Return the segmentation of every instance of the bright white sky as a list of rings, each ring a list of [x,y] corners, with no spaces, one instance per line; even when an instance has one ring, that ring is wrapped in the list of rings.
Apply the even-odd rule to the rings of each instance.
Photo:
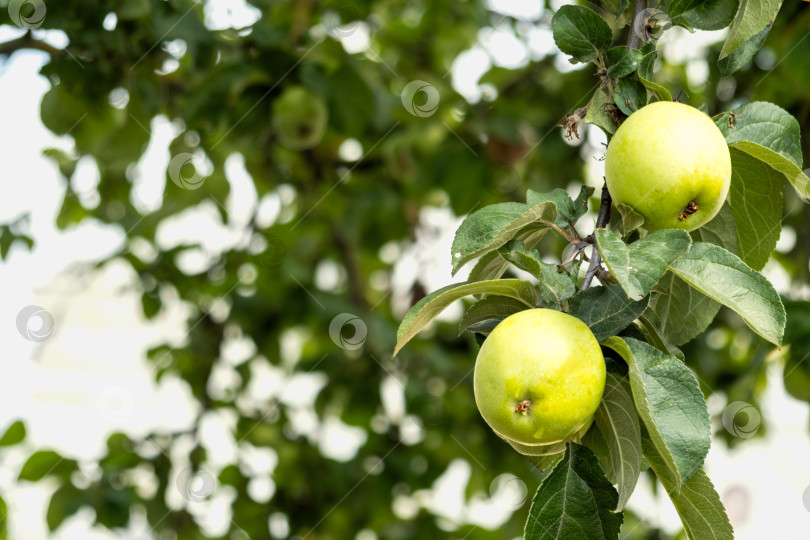
[[[0,283],[6,284],[0,310],[0,338],[6,345],[0,363],[0,433],[16,418],[25,420],[29,434],[26,451],[5,451],[0,469],[0,489],[10,506],[11,539],[45,538],[44,505],[50,492],[40,486],[15,485],[14,478],[30,449],[50,447],[80,459],[99,456],[109,432],[121,429],[137,437],[153,430],[183,428],[193,418],[193,402],[186,384],[168,379],[158,387],[143,359],[147,348],[168,338],[179,344],[185,338],[182,323],[187,313],[177,307],[150,325],[142,319],[138,295],[121,289],[134,283],[134,277],[125,265],[115,264],[96,276],[72,265],[97,259],[117,248],[124,237],[116,228],[87,223],[62,233],[53,226],[64,189],[55,166],[40,154],[47,147],[73,148],[71,139],[54,137],[39,121],[39,102],[49,83],[37,74],[46,56],[38,52],[22,52],[0,67],[0,179],[0,222],[31,211],[31,232],[38,242],[32,253],[14,248],[8,262],[0,264]],[[805,538],[810,517],[801,500],[810,480],[805,457],[810,454],[807,405],[786,397],[776,368],[762,410],[771,423],[768,438],[744,445],[744,449],[730,454],[721,443],[713,446],[706,467],[719,492],[726,498],[740,540],[771,537],[778,522],[780,539]],[[217,376],[216,392],[233,381],[232,366],[249,360],[256,374],[255,400],[274,393],[293,410],[297,428],[332,459],[350,460],[366,434],[331,417],[321,422],[304,411],[324,382],[318,374],[291,378],[256,358],[251,343],[236,339],[225,348],[226,367]],[[395,498],[395,509],[404,519],[440,496],[447,528],[459,523],[498,524],[508,515],[511,502],[525,495],[519,483],[493,473],[491,490],[464,504],[463,493],[472,467],[478,466],[461,453],[433,490]],[[453,69],[453,87],[473,102],[482,97],[476,80],[492,65],[515,67],[557,52],[547,30],[522,24],[520,39],[506,25],[480,31],[480,45],[461,55]],[[434,290],[450,281],[446,254],[459,219],[446,209],[426,209],[419,243],[405,250],[393,243],[382,256],[399,260],[392,282],[403,289],[419,275]],[[205,249],[183,263],[191,272],[204,268],[210,254],[239,241],[239,223],[221,224],[210,205],[180,216],[160,231],[161,244],[170,245],[186,238],[204,242]],[[151,124],[152,142],[138,166],[136,199],[143,209],[159,205],[169,157],[167,146],[177,129],[163,118]],[[225,169],[235,194],[224,204],[238,216],[259,205],[268,224],[278,218],[279,201],[294,196],[290,189],[258,202],[239,156],[233,156]],[[56,319],[56,332],[41,346],[24,340],[16,330],[16,316],[23,307],[33,304],[45,307]],[[228,430],[229,419],[211,417],[204,422],[203,438],[209,445],[213,469],[233,461],[238,454]],[[699,33],[666,50],[671,60],[687,63],[697,85],[705,78],[705,61],[700,58],[702,48],[718,34]],[[633,509],[672,530],[678,522],[669,502],[641,484],[629,504]],[[272,451],[261,452],[239,445],[239,453],[258,468],[250,491],[257,500],[269,500],[275,488],[270,477],[276,459]],[[205,18],[210,27],[244,26],[257,14],[232,2],[208,1]],[[420,440],[420,427],[404,410],[399,383],[389,377],[383,384],[387,417],[409,427],[413,442]],[[212,500],[193,506],[213,533],[227,526],[229,518],[225,503],[234,495],[223,489]],[[90,540],[115,537],[88,527],[93,514],[83,511],[52,538]],[[492,0],[494,8],[526,20],[534,20],[542,13],[541,1]],[[595,186],[601,177],[601,163],[591,158],[599,153],[603,137],[589,132],[581,154],[590,167],[587,181]],[[77,172],[77,187],[91,199],[98,173],[89,160]],[[368,29],[361,25],[343,40],[347,50],[362,52],[368,48]],[[289,362],[294,363],[306,333],[291,333],[283,342]],[[0,26],[0,42],[18,35],[17,29]],[[769,274],[784,288],[784,272],[772,266]],[[786,231],[780,247],[795,243],[795,231]],[[339,278],[322,271],[324,289]],[[720,412],[725,404],[720,396],[709,405]],[[275,519],[272,530],[283,534],[283,519]],[[567,60],[558,54],[557,65],[570,70]],[[183,504],[179,494],[172,494],[171,504]],[[459,310],[451,307],[445,317],[458,316]],[[147,531],[142,522],[132,533]],[[367,530],[357,538],[374,538]]]

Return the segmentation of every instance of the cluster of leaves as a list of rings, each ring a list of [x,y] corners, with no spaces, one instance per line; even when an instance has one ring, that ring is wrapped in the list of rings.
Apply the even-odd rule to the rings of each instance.
[[[790,181],[802,198],[810,197],[810,183],[803,170],[799,124],[788,112],[771,103],[751,102],[714,117],[731,150],[733,174],[729,201],[712,221],[693,233],[673,229],[645,232],[643,217],[620,203],[612,223],[583,239],[574,226],[586,212],[591,191],[584,187],[575,200],[562,188],[546,194],[528,191],[525,203],[500,203],[475,211],[459,227],[452,248],[453,271],[478,258],[467,282],[449,285],[425,297],[410,310],[400,325],[395,353],[451,303],[467,295],[480,296],[461,318],[460,332],[474,332],[480,344],[497,324],[514,312],[539,307],[562,310],[586,322],[605,350],[609,371],[605,394],[592,427],[580,441],[571,442],[557,455],[530,458],[542,470],[550,470],[535,495],[526,526],[526,538],[619,538],[623,509],[644,469],[651,468],[670,496],[690,539],[733,538],[733,531],[713,485],[701,468],[711,443],[709,415],[698,381],[678,347],[705,331],[723,305],[737,313],[753,332],[777,346],[781,346],[786,324],[786,309],[772,284],[759,272],[774,250],[782,222],[782,184]],[[576,62],[595,62],[603,82],[584,112],[580,109],[562,124],[571,135],[580,120],[599,126],[610,136],[624,118],[652,101],[672,99],[670,91],[650,81],[656,50],[650,42],[639,49],[622,46],[612,47],[613,31],[603,17],[583,6],[562,6],[550,23],[558,47]],[[737,51],[752,37],[739,28],[750,25],[750,11],[741,8],[720,57],[721,61]],[[536,246],[550,230],[568,241],[559,265],[544,262]],[[597,268],[602,285],[591,287],[587,277],[580,282],[580,268],[587,244],[597,250],[607,269]],[[674,2],[668,7],[673,23],[684,25],[692,12],[688,2]],[[535,280],[502,278],[510,265],[531,275]],[[746,61],[756,52],[745,49]],[[645,35],[629,39],[632,46]]]
[[[661,321],[676,316],[682,326],[695,327],[688,317],[713,318],[717,311],[698,307],[698,313],[673,312],[673,298],[708,298],[737,312],[753,331],[780,346],[785,326],[785,310],[773,285],[734,254],[711,240],[699,241],[683,230],[662,230],[640,236],[638,228],[643,221],[636,213],[613,228],[597,229],[592,237],[582,240],[573,225],[586,212],[588,188],[574,201],[562,189],[545,195],[529,191],[526,204],[506,203],[491,205],[472,214],[461,224],[452,247],[455,270],[476,257],[480,257],[470,281],[449,285],[426,296],[409,311],[399,329],[395,353],[450,304],[467,295],[483,295],[461,318],[460,331],[474,332],[480,343],[501,320],[518,311],[539,307],[565,311],[587,323],[598,340],[613,353],[605,396],[595,418],[596,423],[582,440],[595,454],[574,443],[561,454],[533,460],[540,469],[555,468],[538,490],[526,530],[528,538],[545,538],[546,531],[565,530],[571,535],[581,528],[595,537],[616,538],[619,533],[615,513],[623,508],[639,479],[643,455],[672,497],[691,538],[698,538],[706,526],[721,538],[730,538],[731,530],[718,496],[700,468],[710,447],[709,413],[696,378],[683,361],[683,355]],[[602,274],[606,284],[580,290],[579,269],[589,240],[597,246],[610,274]],[[572,241],[569,254],[561,265],[544,262],[533,245],[550,230]],[[501,277],[510,264],[532,275],[536,281]],[[572,516],[563,510],[567,504],[580,505],[581,516]],[[673,288],[676,279],[687,289],[686,294]],[[574,474],[577,484],[566,481],[565,476]],[[619,492],[604,488],[616,483]]]
[[[400,444],[400,423],[386,418],[379,386],[388,373],[369,357],[383,359],[393,347],[398,314],[371,276],[390,275],[392,262],[379,256],[382,247],[405,249],[416,240],[422,209],[444,206],[461,216],[479,205],[508,201],[522,205],[527,188],[542,194],[583,175],[578,148],[558,137],[544,137],[570,108],[587,103],[596,75],[604,84],[585,113],[594,124],[614,125],[612,87],[640,82],[658,99],[671,99],[662,87],[651,86],[653,65],[661,65],[654,79],[715,113],[737,109],[745,99],[777,102],[806,125],[810,120],[805,88],[810,87],[810,58],[798,47],[810,20],[802,2],[786,2],[767,39],[767,50],[781,59],[777,72],[755,60],[732,75],[712,61],[706,85],[692,86],[682,65],[669,64],[647,43],[642,56],[623,47],[598,49],[609,75],[595,67],[560,73],[554,53],[513,68],[493,66],[479,82],[496,90],[497,99],[471,104],[453,90],[446,76],[459,54],[475,45],[483,27],[511,28],[519,39],[527,22],[489,11],[482,2],[374,0],[294,2],[250,1],[262,14],[250,27],[215,30],[206,26],[203,5],[190,0],[50,1],[40,30],[0,44],[0,63],[20,50],[34,50],[45,59],[40,75],[53,86],[42,103],[41,118],[50,131],[74,140],[73,152],[45,151],[64,178],[65,194],[56,224],[67,231],[92,221],[120,231],[126,239],[120,250],[96,263],[131,266],[146,320],[157,321],[177,302],[190,309],[187,341],[158,347],[150,355],[157,381],[178,380],[187,385],[198,406],[193,427],[175,432],[113,434],[100,458],[53,469],[52,452],[16,443],[7,450],[31,454],[22,479],[57,485],[46,516],[54,530],[83,507],[94,509],[97,522],[117,532],[142,510],[155,536],[169,533],[183,540],[207,537],[192,503],[170,507],[179,460],[210,471],[233,496],[233,522],[222,538],[246,533],[252,538],[266,538],[268,518],[281,513],[293,534],[349,538],[365,527],[386,538],[436,538],[439,509],[425,508],[409,520],[391,510],[394,498],[431,487],[454,460],[469,458],[460,444],[476,452],[465,497],[486,493],[495,472],[510,471],[532,484],[534,468],[490,434],[475,410],[468,374],[476,342],[457,339],[457,324],[439,323],[434,339],[414,341],[387,367],[403,379],[407,414],[422,424],[424,438],[416,444]],[[671,317],[656,323],[673,348],[677,342],[705,388],[754,403],[764,384],[765,353],[773,348],[728,311],[707,296],[666,272],[659,285],[673,281]],[[319,420],[333,416],[367,433],[367,442],[347,463],[324,457],[313,440],[293,429],[294,408],[273,397],[246,406],[255,372],[270,364],[288,377],[318,374],[328,381],[310,409]],[[167,175],[157,208],[139,204],[135,166],[143,156],[156,118],[169,118],[178,131],[169,152],[203,153],[214,170],[197,190],[181,190]],[[198,242],[167,246],[158,241],[160,228],[189,211],[214,208],[223,222],[252,243],[204,250],[209,267],[192,273],[178,264],[185,254],[203,251]],[[255,211],[236,217],[225,210],[232,187],[224,172],[227,158],[240,155],[258,196],[279,199],[279,219],[268,227]],[[232,437],[240,442],[236,461],[220,471],[210,464],[196,427],[214,412],[233,419]],[[273,498],[257,501],[248,487],[254,479],[242,455],[252,448],[272,448],[278,455]],[[326,332],[332,317],[345,311],[358,315],[369,327],[362,358],[338,349]],[[415,117],[402,109],[399,92],[406,81],[427,80],[438,90],[442,100],[432,117]],[[351,54],[322,30],[337,19],[365,22],[369,30],[370,52]],[[737,1],[713,0],[683,11],[683,21],[723,26],[738,10]],[[789,253],[774,253],[796,284],[807,282],[810,244],[802,238]],[[496,531],[460,524],[456,534],[474,540],[519,536],[526,518],[526,507]],[[593,3],[614,35],[631,21],[626,0]],[[83,158],[98,167],[97,202],[77,195],[76,165]],[[795,358],[789,389],[810,397],[810,375],[798,340],[787,349]],[[235,336],[255,344],[257,355],[235,368],[221,358],[224,343]],[[746,260],[736,245],[750,230],[742,218],[727,209],[723,246]],[[280,343],[285,332],[304,330],[308,335],[298,364],[284,365]],[[807,231],[809,213],[790,189],[784,192],[785,225]],[[694,328],[683,328],[677,313],[704,314],[712,331],[729,337],[718,349]],[[24,219],[2,234],[12,265],[20,246],[30,244]],[[526,249],[558,253],[570,243],[564,235],[544,233],[542,243],[521,235]],[[778,214],[783,194],[764,185],[756,196],[768,224]],[[635,540],[665,537],[624,510],[625,535]],[[543,264],[539,271],[561,285],[534,295],[565,291],[579,259],[574,257],[560,274]],[[328,263],[349,277],[332,290],[318,289],[315,276]],[[317,146],[302,150],[287,137],[297,125],[323,135]],[[312,100],[313,119],[290,114],[286,106],[303,88]],[[502,275],[509,262],[491,251],[475,266],[484,275]],[[336,151],[350,137],[366,150],[360,162],[346,162]],[[616,285],[589,289],[601,304],[625,301]],[[743,12],[773,20],[772,2],[746,0]],[[212,388],[213,373],[228,369],[236,383],[224,393]],[[504,301],[503,316],[525,301],[485,295],[478,310]],[[560,306],[586,311],[593,303],[575,290]],[[68,46],[59,49],[43,41],[45,30],[64,32]],[[225,320],[207,315],[215,298],[229,307]],[[407,292],[416,302],[431,284],[419,278]],[[720,243],[705,227],[692,236],[695,242]],[[238,284],[241,268],[256,270],[255,282]],[[365,463],[385,456],[383,470],[370,475]],[[127,91],[129,102],[110,105],[110,92]],[[551,26],[549,5],[535,27],[545,31]],[[786,302],[789,315],[807,310],[806,302]],[[786,342],[805,328],[789,319]],[[768,24],[754,20],[738,26],[762,32]],[[574,470],[583,471],[580,448],[570,457]],[[3,493],[14,521],[13,486]],[[757,233],[773,242],[779,233],[757,226]],[[5,504],[0,500],[0,536],[5,535]],[[23,426],[15,424],[1,440],[13,440]],[[145,491],[138,485],[145,473],[154,477]],[[776,152],[795,163],[796,149]],[[110,14],[118,21],[114,31],[104,26]],[[565,222],[553,219],[559,229],[572,236]],[[0,23],[12,26],[4,5]],[[587,485],[602,486],[582,471]],[[738,355],[739,341],[752,344]],[[709,53],[718,58],[722,43]]]

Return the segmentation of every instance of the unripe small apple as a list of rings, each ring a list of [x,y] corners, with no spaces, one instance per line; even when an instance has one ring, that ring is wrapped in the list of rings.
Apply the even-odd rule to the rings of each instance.
[[[605,162],[605,173],[608,189],[615,203],[625,203],[645,218],[644,228],[651,230],[669,228],[693,230],[710,221],[720,210],[728,194],[731,177],[731,165],[729,149],[721,132],[708,116],[695,108],[681,103],[661,101],[646,105],[627,118],[617,130],[608,147]]]
[[[322,99],[305,88],[300,86],[288,86],[273,104],[272,111],[272,122],[280,144],[293,150],[304,150],[313,148],[319,144],[325,133],[329,116],[327,105]]]
[[[539,455],[559,452],[559,444],[587,430],[604,393],[606,372],[604,359],[599,344],[586,324],[571,315],[549,309],[530,309],[513,314],[497,325],[484,342],[477,357],[474,374],[474,388],[477,407],[487,424],[499,435],[521,452]]]

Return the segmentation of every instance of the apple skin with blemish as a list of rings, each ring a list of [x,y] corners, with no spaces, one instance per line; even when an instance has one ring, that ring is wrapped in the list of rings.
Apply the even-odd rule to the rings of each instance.
[[[681,103],[660,101],[642,107],[623,122],[609,143],[605,160],[605,179],[614,203],[624,203],[645,218],[643,226],[646,230],[675,229],[694,230],[705,224],[717,215],[728,195],[732,172],[729,148],[722,133],[710,117],[697,109]]]
[[[582,435],[590,425],[604,393],[606,372],[604,359],[599,344],[586,324],[572,316],[555,310],[538,308],[515,313],[499,323],[483,343],[476,360],[474,375],[475,400],[480,413],[490,427],[520,452],[537,455],[558,451],[561,443]]]

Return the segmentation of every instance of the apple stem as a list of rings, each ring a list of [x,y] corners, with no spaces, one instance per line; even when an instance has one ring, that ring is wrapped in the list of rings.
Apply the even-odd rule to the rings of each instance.
[[[629,49],[634,49],[638,48],[639,42],[641,36],[634,30],[634,23],[637,17],[647,6],[647,0],[636,0],[634,6],[633,14],[631,22],[627,45]]]
[[[602,189],[600,209],[598,214],[595,229],[605,228],[609,222],[612,199],[605,182]],[[589,287],[595,275],[601,264],[601,256],[599,252],[596,239],[594,234],[592,251],[589,266],[579,291],[583,291]]]
[[[588,269],[579,290],[583,291],[590,286],[594,277],[601,265],[601,256],[599,252],[595,235],[593,235],[593,247]],[[602,189],[601,202],[595,228],[605,228],[609,222],[612,199],[605,182]],[[639,45],[640,37],[631,24],[627,44],[629,49],[637,49]],[[647,6],[647,0],[635,0],[632,19],[634,22],[637,17]]]

